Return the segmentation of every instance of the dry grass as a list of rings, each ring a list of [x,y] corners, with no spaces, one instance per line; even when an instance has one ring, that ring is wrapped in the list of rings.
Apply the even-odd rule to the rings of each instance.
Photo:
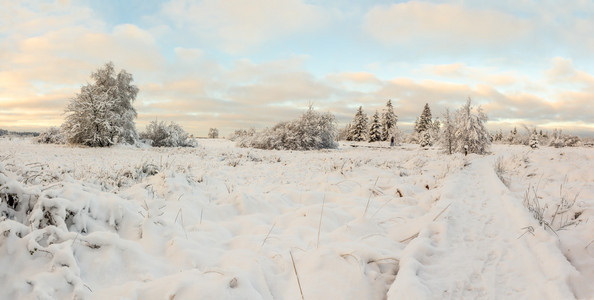
[[[292,264],[296,277],[300,292],[302,300],[304,300],[304,297],[300,280],[296,267],[293,255],[292,256],[292,251],[290,251],[290,255],[292,263]]]
[[[322,222],[324,209],[325,205],[326,194],[324,194],[321,211],[320,216],[319,224],[318,228],[317,239],[317,243],[316,248],[319,248],[320,235]]]
[[[406,243],[411,241],[416,238],[417,238],[420,232],[417,233],[407,238],[400,241],[402,243]],[[451,203],[450,203],[435,216],[432,221],[435,221],[440,216],[450,207]]]
[[[269,237],[275,226],[275,223],[273,223],[270,229],[264,239],[261,245],[261,247],[263,247],[266,241]]]
[[[377,183],[379,179],[379,177],[377,177],[373,186],[370,190],[370,194],[367,201],[363,216],[364,217],[366,216],[370,203],[371,197],[374,196],[381,194],[381,191],[378,191],[376,188]]]
[[[546,208],[541,205],[539,198],[540,198],[537,193],[538,189],[534,187],[530,186],[527,190],[524,195],[523,203],[524,205],[532,215],[534,219],[538,221],[540,226],[542,226],[544,229],[549,228],[554,234],[558,236],[556,232],[552,227],[550,223],[545,219],[545,212]]]
[[[509,172],[508,171],[505,165],[503,157],[499,156],[495,161],[494,169],[498,177],[502,182],[505,186],[509,188],[510,184],[510,179],[505,175]]]

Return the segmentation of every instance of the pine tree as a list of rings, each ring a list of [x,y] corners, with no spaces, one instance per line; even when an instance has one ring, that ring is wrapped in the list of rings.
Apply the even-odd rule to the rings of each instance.
[[[104,147],[123,142],[133,144],[138,140],[138,136],[133,119],[138,116],[132,104],[139,90],[136,86],[131,84],[133,80],[132,75],[122,69],[116,76],[113,63],[109,62],[92,74],[93,83],[82,86],[80,93],[75,96],[68,105],[65,111],[67,115],[65,122],[62,126],[63,132],[68,142],[83,145]]]
[[[395,133],[397,124],[398,116],[394,113],[392,104],[390,99],[387,101],[386,106],[382,115],[382,141],[386,141],[390,139]]]
[[[426,103],[423,110],[422,114],[418,117],[416,121],[414,130],[418,140],[422,147],[429,145],[430,147],[433,143],[433,137],[431,134],[435,129],[432,119],[431,112],[428,103]]]
[[[352,141],[365,141],[367,138],[368,124],[368,120],[367,116],[363,111],[361,105],[357,111],[351,126],[351,135]]]
[[[471,99],[469,98],[466,104],[456,112],[455,121],[455,142],[454,149],[459,152],[464,152],[466,147],[467,147],[469,153],[484,154],[486,153],[488,148],[491,144],[489,134],[483,123],[487,121],[487,116],[479,106],[474,114],[473,109],[471,105]]]
[[[420,133],[424,131],[431,130],[433,127],[432,115],[429,107],[428,103],[426,103],[422,112],[422,113],[415,123],[415,127],[414,129],[416,133]]]
[[[534,149],[534,148],[538,148],[539,146],[538,134],[537,134],[536,130],[534,130],[530,137],[529,144],[530,147]]]
[[[381,132],[382,127],[379,112],[378,114],[377,110],[373,116],[369,132],[369,142],[373,142],[382,141],[382,130]]]

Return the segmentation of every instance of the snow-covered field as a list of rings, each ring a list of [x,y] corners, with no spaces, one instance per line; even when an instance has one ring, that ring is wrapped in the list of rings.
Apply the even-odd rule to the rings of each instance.
[[[594,148],[544,148],[533,150],[527,147],[494,145],[490,156],[446,156],[437,149],[424,150],[412,144],[392,148],[342,145],[338,150],[301,152],[242,149],[225,140],[201,140],[198,148],[88,148],[34,144],[29,139],[0,139],[0,299],[385,299],[475,298],[542,299],[594,298],[594,227]]]

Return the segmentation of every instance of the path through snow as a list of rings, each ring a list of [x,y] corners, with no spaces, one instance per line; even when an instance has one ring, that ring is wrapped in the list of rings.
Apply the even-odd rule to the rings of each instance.
[[[568,299],[575,298],[568,284],[570,276],[576,272],[556,246],[557,238],[541,229],[522,206],[522,200],[514,197],[498,178],[493,169],[493,156],[477,157],[462,171],[447,180],[440,200],[435,209],[437,213],[450,204],[442,215],[420,232],[419,237],[412,241],[404,251],[398,275],[389,292],[388,299],[429,299],[433,298],[452,299]],[[534,229],[534,235],[527,233],[521,236],[529,225]]]

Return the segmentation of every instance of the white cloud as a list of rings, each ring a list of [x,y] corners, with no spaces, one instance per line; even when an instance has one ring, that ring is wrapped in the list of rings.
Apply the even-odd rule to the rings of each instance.
[[[188,32],[208,42],[217,44],[220,48],[232,53],[240,53],[261,45],[271,39],[284,38],[292,34],[312,31],[324,26],[329,16],[321,7],[305,3],[300,0],[287,0],[283,1],[271,0],[256,0],[248,1],[226,0],[204,0],[196,2],[185,0],[171,0],[163,5],[162,13],[175,24],[176,28]]]
[[[372,36],[381,42],[390,45],[402,45],[409,43],[431,48],[439,47],[439,52],[442,48],[455,49],[474,48],[487,45],[502,45],[521,37],[531,30],[531,24],[527,21],[506,13],[490,10],[470,9],[458,4],[438,4],[412,1],[385,6],[377,6],[371,9],[365,16],[365,29]]]

